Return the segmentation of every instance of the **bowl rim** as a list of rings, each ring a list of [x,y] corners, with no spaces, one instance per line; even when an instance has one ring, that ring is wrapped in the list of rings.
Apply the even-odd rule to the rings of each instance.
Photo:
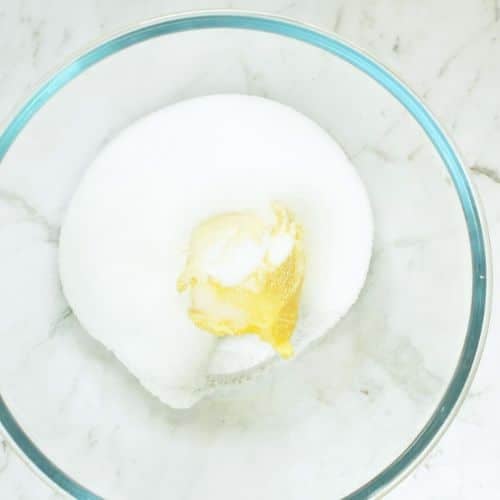
[[[0,136],[0,164],[15,139],[36,112],[63,87],[91,66],[111,55],[136,44],[156,37],[185,31],[220,28],[240,29],[274,34],[297,40],[316,47],[344,60],[366,74],[382,86],[405,107],[424,131],[445,164],[461,204],[468,232],[472,266],[472,293],[469,319],[463,347],[452,377],[442,397],[430,418],[406,449],[379,473],[345,498],[353,500],[383,496],[409,474],[432,449],[449,426],[464,400],[478,366],[488,327],[490,313],[492,288],[490,244],[483,209],[466,169],[451,139],[424,104],[402,79],[359,47],[334,33],[325,31],[315,26],[282,16],[254,11],[217,9],[192,11],[157,17],[132,25],[111,35],[101,37],[99,41],[81,50],[55,71],[12,113]],[[47,458],[21,428],[0,393],[0,430],[12,447],[34,472],[58,492],[81,500],[102,500],[102,498],[74,480]]]

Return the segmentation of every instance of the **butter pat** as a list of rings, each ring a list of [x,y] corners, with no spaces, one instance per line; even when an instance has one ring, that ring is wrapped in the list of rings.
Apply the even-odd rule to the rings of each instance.
[[[262,341],[269,343],[284,359],[293,356],[293,348],[290,341],[297,322],[305,268],[302,228],[296,221],[290,210],[280,203],[275,202],[271,204],[272,211],[271,215],[254,212],[236,212],[217,215],[202,222],[195,228],[192,234],[185,267],[177,282],[178,292],[190,291],[191,304],[187,313],[195,326],[218,336],[253,334],[258,335]]]

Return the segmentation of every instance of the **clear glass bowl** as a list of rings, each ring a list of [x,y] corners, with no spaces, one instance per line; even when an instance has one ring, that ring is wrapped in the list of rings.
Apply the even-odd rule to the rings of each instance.
[[[56,488],[80,499],[111,498],[286,498],[364,498],[384,492],[404,476],[432,446],[454,414],[468,386],[477,363],[486,327],[490,281],[485,227],[465,169],[448,137],[422,103],[400,80],[366,54],[334,36],[282,19],[242,13],[215,12],[175,16],[149,22],[106,40],[61,68],[16,112],[0,138],[0,304],[0,421],[12,445]],[[172,411],[144,391],[121,364],[81,329],[62,296],[57,273],[57,230],[78,179],[104,142],[136,118],[165,105],[194,96],[226,92],[254,94],[284,102],[311,117],[333,135],[353,161],[368,190],[375,213],[375,249],[367,283],[357,304],[324,341],[285,369],[272,371],[232,394],[219,394],[188,411]]]

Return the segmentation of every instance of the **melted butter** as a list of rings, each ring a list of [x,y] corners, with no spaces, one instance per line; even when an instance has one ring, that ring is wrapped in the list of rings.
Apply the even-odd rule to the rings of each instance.
[[[293,348],[290,341],[297,322],[305,265],[302,229],[290,211],[280,203],[273,203],[272,208],[274,221],[267,221],[256,213],[243,212],[223,214],[208,219],[195,228],[192,234],[186,266],[178,280],[177,288],[180,293],[190,289],[191,303],[188,313],[190,318],[196,326],[217,336],[255,334],[268,343],[284,358],[293,356]]]

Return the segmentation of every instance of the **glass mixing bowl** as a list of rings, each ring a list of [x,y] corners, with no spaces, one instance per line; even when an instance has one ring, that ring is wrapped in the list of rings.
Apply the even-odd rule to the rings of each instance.
[[[339,38],[287,20],[246,13],[211,12],[176,16],[148,22],[104,41],[59,69],[14,115],[0,138],[0,387],[0,421],[10,442],[54,487],[79,499],[114,498],[193,498],[244,499],[363,498],[383,493],[403,477],[433,445],[455,413],[476,367],[486,327],[490,281],[485,226],[464,166],[445,133],[419,99],[395,76],[370,57]],[[358,302],[337,327],[318,345],[287,366],[268,373],[230,393],[219,393],[188,411],[172,411],[146,392],[116,359],[82,330],[63,298],[57,272],[58,227],[81,174],[107,140],[138,117],[181,99],[215,93],[257,94],[290,105],[315,120],[340,143],[356,167],[368,190],[375,216],[375,248],[367,282]]]

